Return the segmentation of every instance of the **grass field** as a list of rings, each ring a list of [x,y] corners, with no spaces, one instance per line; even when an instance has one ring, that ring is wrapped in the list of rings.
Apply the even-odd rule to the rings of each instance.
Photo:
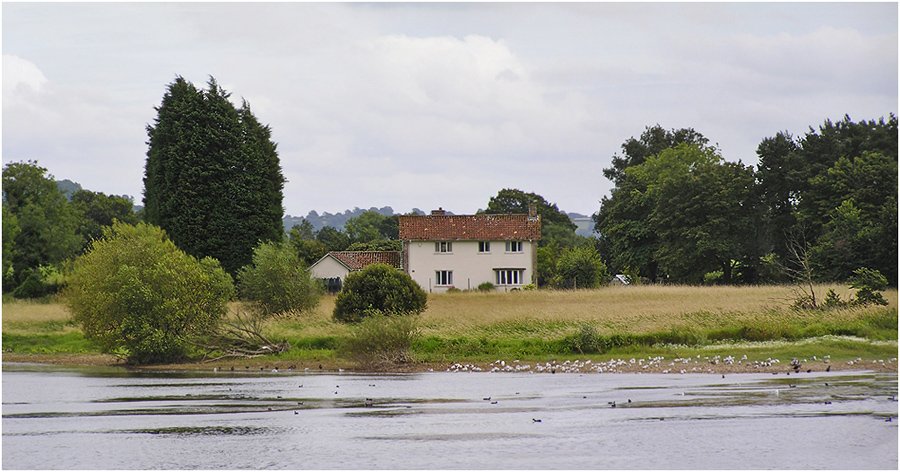
[[[772,355],[814,355],[827,347],[836,359],[896,357],[898,295],[894,288],[883,293],[890,306],[800,312],[789,309],[795,290],[789,286],[703,287],[649,285],[645,286],[614,286],[593,290],[569,291],[525,291],[509,293],[470,292],[429,295],[427,310],[419,318],[419,338],[413,347],[414,357],[428,364],[446,364],[456,362],[486,363],[496,359],[530,359],[536,361],[585,357],[600,360],[616,356],[677,356],[714,355],[736,346],[763,359]],[[4,353],[32,354],[95,353],[59,301],[45,303],[16,301],[3,303],[2,331]],[[334,297],[324,297],[316,310],[269,326],[271,338],[287,339],[294,348],[277,359],[257,360],[271,364],[276,361],[347,366],[353,364],[339,354],[341,341],[352,333],[349,327],[331,321]],[[850,291],[842,285],[818,285],[816,295],[820,297],[831,287],[846,300]]]

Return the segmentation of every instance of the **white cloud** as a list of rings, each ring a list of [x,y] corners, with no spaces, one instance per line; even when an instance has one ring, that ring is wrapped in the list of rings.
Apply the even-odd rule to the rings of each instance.
[[[2,91],[4,100],[9,99],[14,99],[14,93],[22,87],[26,87],[33,91],[38,91],[48,82],[46,78],[37,66],[31,62],[16,56],[12,55],[3,54],[2,62],[3,76],[3,86]]]
[[[140,195],[135,190],[134,179],[140,182],[143,163],[143,130],[135,128],[135,111],[116,103],[104,92],[95,88],[66,86],[50,82],[35,64],[25,59],[9,55],[3,55],[3,157],[5,162],[34,159],[58,179],[69,179],[79,182],[86,188],[111,194],[129,194],[140,200]]]

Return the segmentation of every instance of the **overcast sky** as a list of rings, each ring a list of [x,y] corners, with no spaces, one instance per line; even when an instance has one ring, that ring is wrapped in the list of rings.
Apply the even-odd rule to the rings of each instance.
[[[624,141],[656,123],[667,129],[692,127],[718,145],[725,159],[755,165],[758,142],[784,129],[800,137],[811,127],[848,115],[855,121],[884,118],[898,110],[898,3],[466,3],[266,3],[2,3],[2,163],[34,159],[58,179],[71,179],[91,190],[142,198],[147,133],[167,86],[179,75],[203,88],[211,75],[239,102],[246,98],[259,121],[271,126],[285,176],[285,213],[303,217],[311,210],[337,212],[345,209],[390,206],[397,212],[441,207],[458,214],[476,212],[504,187],[537,193],[567,212],[593,214],[613,185],[601,175]]]

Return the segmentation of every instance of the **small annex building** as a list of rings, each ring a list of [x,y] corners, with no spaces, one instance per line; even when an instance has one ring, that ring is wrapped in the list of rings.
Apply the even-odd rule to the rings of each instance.
[[[528,214],[495,214],[449,215],[441,209],[433,211],[430,215],[400,215],[399,220],[399,235],[402,245],[400,266],[427,292],[444,292],[452,288],[466,290],[475,289],[482,283],[491,282],[498,291],[514,290],[536,282],[537,250],[541,234],[541,218],[532,204]]]
[[[361,270],[369,265],[377,263],[383,263],[402,270],[401,263],[401,253],[397,251],[333,251],[328,253],[308,268],[312,276],[323,280],[329,293],[334,293],[340,291],[344,281],[349,273]]]

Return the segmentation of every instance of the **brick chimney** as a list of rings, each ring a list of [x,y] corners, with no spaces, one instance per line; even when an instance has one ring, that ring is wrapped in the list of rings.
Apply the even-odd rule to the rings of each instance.
[[[441,208],[443,207],[438,207],[440,208],[436,210],[432,210],[431,215],[434,216],[441,216],[445,215],[445,211]]]
[[[534,203],[530,203],[528,206],[528,218],[530,219],[534,219],[538,216],[537,209],[537,205]]]

